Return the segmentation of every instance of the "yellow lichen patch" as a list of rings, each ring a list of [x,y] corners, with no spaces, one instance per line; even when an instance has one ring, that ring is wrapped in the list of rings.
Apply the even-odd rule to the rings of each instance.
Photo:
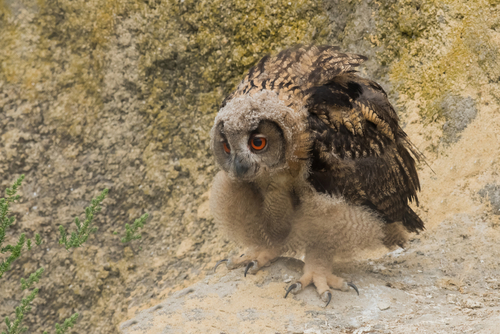
[[[27,1],[20,3],[17,15],[3,13],[5,25],[2,29],[2,38],[0,44],[0,57],[2,65],[0,78],[10,84],[20,84],[23,91],[23,98],[35,104],[42,103],[52,96],[56,98],[54,105],[44,116],[49,123],[55,123],[59,132],[76,136],[82,135],[83,127],[95,124],[102,106],[101,90],[109,40],[114,31],[115,22],[125,7],[119,0],[65,1],[41,0],[34,5]]]
[[[10,10],[5,6],[4,1],[5,0],[0,0],[0,20],[3,20],[5,17],[6,16],[10,14]]]
[[[442,116],[440,105],[442,98],[448,94],[461,95],[467,86],[478,87],[498,78],[500,71],[499,51],[500,45],[494,41],[496,32],[493,27],[498,21],[499,9],[486,1],[447,1],[443,2],[425,1],[405,1],[390,10],[386,21],[380,24],[379,40],[385,40],[388,46],[380,56],[381,61],[391,66],[389,74],[397,92],[409,99],[420,98],[420,115],[425,117],[427,124]],[[408,102],[400,100],[403,104]]]

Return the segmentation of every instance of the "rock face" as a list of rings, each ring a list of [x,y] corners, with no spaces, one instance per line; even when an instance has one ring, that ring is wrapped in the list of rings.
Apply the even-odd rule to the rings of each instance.
[[[478,192],[479,195],[484,198],[488,198],[489,201],[491,205],[491,208],[494,214],[499,215],[500,215],[500,186],[497,184],[487,184],[485,187]]]
[[[0,319],[11,315],[23,296],[18,281],[43,266],[45,270],[40,294],[25,321],[31,332],[49,330],[76,311],[80,313],[75,333],[116,333],[118,324],[135,316],[136,312],[159,303],[172,294],[205,278],[219,257],[237,246],[219,236],[208,210],[208,192],[215,169],[209,148],[208,134],[220,102],[241,78],[242,73],[264,55],[298,43],[339,44],[344,50],[369,56],[360,73],[380,82],[387,91],[412,141],[428,158],[421,166],[422,190],[418,213],[423,216],[428,230],[423,235],[430,238],[445,224],[461,226],[461,214],[493,233],[499,227],[498,215],[494,215],[496,188],[487,185],[499,185],[500,39],[499,0],[402,1],[278,0],[267,2],[240,0],[181,1],[103,0],[5,0],[0,2],[0,188],[5,190],[20,173],[26,174],[21,201],[12,207],[18,220],[7,236],[7,243],[15,242],[20,233],[41,233],[45,244],[17,260],[0,282]],[[84,247],[68,252],[57,245],[57,225],[67,226],[105,186],[111,189],[97,220],[99,235],[91,236]],[[477,286],[486,277],[475,262],[449,259],[450,281],[464,288]],[[141,240],[134,243],[135,252],[120,243],[123,227],[145,212],[151,213]],[[458,236],[451,227],[440,240],[443,246],[484,237],[484,231],[471,226]],[[397,308],[388,300],[377,301],[375,310],[391,306],[382,312],[393,312]],[[495,252],[496,243],[485,237],[484,253]],[[371,282],[360,270],[351,277],[357,282]],[[424,273],[441,259],[421,264]],[[279,298],[284,284],[279,280],[265,287],[279,283]],[[412,244],[411,251],[423,251]]]
[[[443,141],[447,143],[457,142],[460,138],[460,134],[472,121],[477,115],[477,110],[475,106],[475,101],[470,97],[448,96],[443,99],[441,106],[441,108],[446,121],[443,127]]]
[[[220,251],[227,244],[216,235],[207,209],[209,185],[215,170],[209,148],[208,133],[223,95],[235,85],[244,71],[266,53],[297,43],[324,42],[329,21],[321,6],[310,0],[294,2],[279,0],[271,11],[261,2],[233,1],[176,1],[153,2],[118,0],[6,1],[0,2],[0,187],[2,191],[22,173],[26,174],[21,202],[13,207],[18,221],[7,237],[6,243],[14,243],[23,231],[31,238],[37,231],[45,241],[44,246],[20,258],[0,284],[0,319],[11,316],[22,297],[18,281],[43,266],[46,272],[40,283],[43,288],[34,303],[35,309],[24,319],[31,332],[49,330],[75,312],[80,312],[80,319],[74,330],[79,333],[112,333],[128,312],[167,292],[171,287],[197,277],[213,253]],[[106,187],[111,189],[103,210],[95,219],[100,234],[90,237],[84,247],[68,252],[57,244],[59,224],[69,228],[76,215],[81,215],[88,202]],[[133,245],[138,254],[120,243],[125,225],[145,212],[151,216],[142,232],[143,238]],[[260,22],[257,27],[249,29],[247,20]]]

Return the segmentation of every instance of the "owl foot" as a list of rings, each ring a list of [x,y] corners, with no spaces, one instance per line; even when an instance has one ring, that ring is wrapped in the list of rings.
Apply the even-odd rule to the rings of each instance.
[[[244,276],[246,277],[247,273],[256,274],[260,268],[267,266],[276,258],[278,257],[279,253],[274,250],[265,249],[263,250],[250,251],[240,256],[231,257],[227,259],[223,259],[217,262],[214,268],[214,272],[221,263],[226,262],[226,267],[231,270],[242,266],[246,265]]]
[[[244,273],[244,277],[246,277],[248,271],[250,270],[250,273],[254,274],[258,271],[260,267],[259,266],[258,261],[254,260],[254,261],[249,262],[246,267]]]
[[[228,259],[221,259],[223,260],[219,260],[216,264],[214,268],[214,274],[216,271],[218,266],[223,262],[228,262]]]
[[[332,298],[331,288],[343,291],[348,291],[351,286],[357,293],[359,296],[359,291],[357,287],[352,283],[346,282],[342,279],[330,273],[320,273],[310,272],[305,272],[303,276],[299,280],[299,281],[290,285],[287,290],[284,298],[286,298],[290,292],[296,294],[302,290],[304,286],[305,287],[312,283],[316,286],[317,291],[321,298],[326,303],[325,308],[329,304]]]
[[[329,304],[332,298],[332,295],[330,291],[328,291],[330,290],[326,291],[321,295],[321,299],[326,302],[325,308],[326,307],[329,305]]]

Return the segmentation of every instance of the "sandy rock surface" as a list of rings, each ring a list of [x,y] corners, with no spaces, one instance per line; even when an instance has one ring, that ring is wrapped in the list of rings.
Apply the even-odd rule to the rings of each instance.
[[[283,258],[255,274],[243,278],[243,267],[230,271],[219,266],[217,273],[208,275],[200,282],[173,294],[163,302],[138,314],[132,319],[120,324],[122,334],[185,333],[451,333],[499,333],[498,325],[500,318],[500,269],[498,265],[499,249],[487,252],[487,248],[500,237],[498,231],[492,229],[490,222],[461,215],[429,233],[424,233],[412,241],[407,249],[398,249],[375,259],[339,264],[334,271],[347,280],[355,283],[361,292],[359,298],[353,289],[348,292],[334,291],[331,304],[325,307],[312,285],[293,297],[283,298],[286,287],[300,277],[303,263],[299,260]]]

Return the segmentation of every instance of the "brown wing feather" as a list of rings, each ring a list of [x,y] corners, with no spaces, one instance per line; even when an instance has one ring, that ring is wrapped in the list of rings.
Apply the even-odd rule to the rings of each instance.
[[[407,136],[398,124],[398,116],[390,104],[383,89],[374,82],[361,78],[352,73],[345,73],[334,78],[324,85],[310,88],[304,93],[309,97],[307,105],[310,112],[309,125],[313,137],[312,156],[312,169],[309,180],[318,191],[341,194],[348,200],[356,204],[362,204],[370,206],[377,211],[389,222],[401,221],[410,232],[424,229],[423,222],[408,205],[409,201],[417,200],[417,192],[420,188],[414,157],[420,157],[412,148]]]
[[[230,100],[235,97],[247,94],[251,95],[264,89],[271,90],[278,92],[283,100],[290,100],[290,108],[295,104],[303,104],[308,98],[304,92],[313,86],[321,86],[340,74],[352,71],[367,58],[365,56],[339,52],[339,48],[334,46],[298,46],[285,50],[273,57],[265,56],[253,67],[249,71],[238,86],[236,90],[223,101],[221,108]]]

